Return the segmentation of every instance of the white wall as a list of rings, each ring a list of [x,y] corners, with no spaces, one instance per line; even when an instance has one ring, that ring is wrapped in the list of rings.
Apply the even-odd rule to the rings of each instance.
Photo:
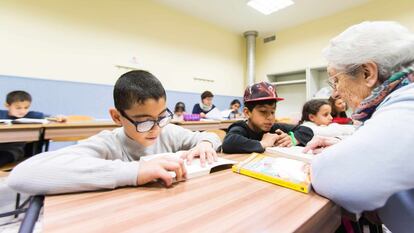
[[[257,81],[266,80],[266,74],[280,73],[304,69],[307,67],[321,67],[326,65],[321,55],[321,50],[328,44],[329,40],[350,26],[368,20],[394,20],[399,22],[414,31],[414,16],[413,12],[414,6],[414,1],[410,0],[397,0],[393,1],[385,0],[373,0],[368,3],[336,14],[331,16],[325,17],[288,29],[277,32],[275,32],[276,40],[265,44],[263,42],[263,38],[258,38],[257,43],[257,73],[256,77]]]
[[[326,65],[321,55],[321,50],[328,44],[329,40],[350,26],[368,20],[392,20],[397,21],[414,31],[414,1],[410,0],[400,0],[396,1],[382,0],[374,0],[365,4],[333,15],[308,22],[293,28],[275,32],[276,40],[269,43],[263,43],[263,38],[258,38],[257,43],[257,70],[256,81],[267,80],[267,74],[274,74],[294,71],[303,70],[307,67],[322,67]],[[279,95],[286,95],[294,99],[285,102],[285,104],[278,105],[277,115],[281,117],[296,115],[301,112],[302,106],[306,99],[305,96],[303,85],[292,85],[284,87]],[[326,86],[325,80],[320,80],[319,86]]]
[[[244,90],[244,41],[242,36],[170,9],[147,0],[82,0],[65,1],[45,0],[27,1],[1,0],[0,5],[0,74],[39,78],[108,84],[113,84],[120,74],[127,70],[115,68],[116,64],[135,66],[148,70],[157,76],[168,90],[192,92],[201,92],[207,89],[212,90],[215,94],[240,96]],[[192,78],[215,80],[213,82],[197,81]],[[138,64],[131,64],[134,56]]]

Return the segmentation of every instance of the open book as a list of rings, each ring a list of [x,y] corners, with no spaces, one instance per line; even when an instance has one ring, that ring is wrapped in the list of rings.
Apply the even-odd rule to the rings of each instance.
[[[11,121],[13,120],[7,119],[0,119],[0,124],[11,124]]]
[[[200,159],[196,158],[193,159],[191,165],[187,165],[187,161],[183,161],[187,171],[187,179],[189,179],[197,177],[206,175],[212,172],[213,172],[230,168],[234,164],[238,162],[231,160],[219,157],[217,161],[210,164],[208,164],[207,160],[204,167],[201,166]],[[178,158],[181,154],[183,152],[179,152],[175,153],[165,153],[145,156],[141,157],[142,160],[147,161],[151,160],[152,159],[161,157],[166,156],[170,156]],[[168,172],[172,175],[171,176],[175,178],[176,174],[173,172]]]
[[[265,154],[253,153],[249,158],[231,167],[233,172],[241,174],[265,181],[285,187],[305,193],[309,192],[311,188],[310,175],[310,166],[308,162],[306,162],[278,155],[272,155],[270,156]]]
[[[301,161],[307,162],[311,162],[314,156],[312,153],[303,153],[304,147],[298,146],[293,146],[291,147],[270,147],[266,148],[266,152],[265,153],[270,155],[270,156],[274,155],[281,156],[288,158],[290,158]]]
[[[17,118],[19,119],[11,120],[12,124],[45,124],[49,122],[47,119],[41,119],[25,118]]]

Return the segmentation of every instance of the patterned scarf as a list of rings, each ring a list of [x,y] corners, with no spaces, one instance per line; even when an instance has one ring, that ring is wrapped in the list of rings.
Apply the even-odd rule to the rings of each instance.
[[[351,118],[363,122],[371,118],[372,115],[375,111],[378,106],[385,98],[387,96],[394,91],[402,87],[414,82],[414,65],[412,65],[393,74],[383,83],[372,91],[371,95],[364,99],[357,108]]]

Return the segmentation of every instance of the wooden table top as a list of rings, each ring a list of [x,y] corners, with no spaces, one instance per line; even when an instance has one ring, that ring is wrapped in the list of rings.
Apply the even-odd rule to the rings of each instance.
[[[52,123],[44,124],[41,126],[47,129],[50,128],[62,128],[81,127],[99,127],[106,126],[121,127],[112,121],[108,120],[109,121],[89,121],[75,122],[59,123],[54,122]]]
[[[178,183],[171,188],[165,188],[157,183],[153,183],[142,187],[121,188],[115,190],[51,196],[46,196],[43,222],[44,232],[210,232],[332,232],[340,225],[340,209],[330,201],[313,192],[305,194],[235,173],[228,170],[223,170],[209,175]],[[225,155],[226,158],[238,160],[245,159],[249,155]]]

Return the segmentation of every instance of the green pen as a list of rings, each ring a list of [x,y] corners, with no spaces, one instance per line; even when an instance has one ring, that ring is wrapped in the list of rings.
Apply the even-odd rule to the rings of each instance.
[[[297,144],[297,142],[293,132],[291,131],[289,131],[289,133],[293,146],[296,146]]]

